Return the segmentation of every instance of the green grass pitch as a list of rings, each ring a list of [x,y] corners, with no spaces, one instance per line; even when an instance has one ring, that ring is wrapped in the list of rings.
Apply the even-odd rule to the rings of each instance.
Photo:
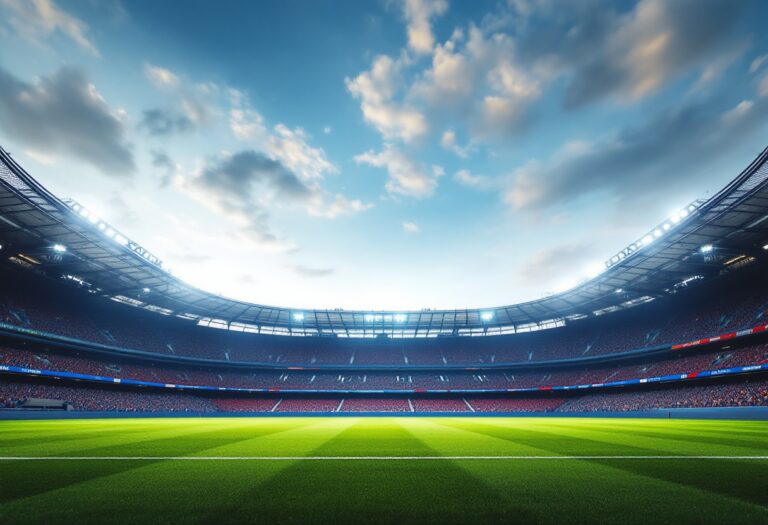
[[[0,524],[33,523],[214,523],[218,525],[252,523],[514,523],[768,523],[768,422],[551,418],[396,418],[269,418],[139,419],[30,421],[0,421]]]

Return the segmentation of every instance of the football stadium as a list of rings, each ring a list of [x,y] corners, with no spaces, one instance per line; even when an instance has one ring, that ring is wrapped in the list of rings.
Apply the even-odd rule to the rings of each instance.
[[[640,1],[592,5],[510,2],[482,6],[435,0],[376,2],[189,3],[181,21],[170,2],[99,3],[0,1],[0,106],[0,523],[768,523],[768,43],[763,35],[764,3]]]

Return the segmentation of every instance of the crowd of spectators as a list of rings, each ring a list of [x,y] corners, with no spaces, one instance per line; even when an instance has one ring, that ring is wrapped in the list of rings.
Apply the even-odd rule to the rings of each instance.
[[[200,327],[189,321],[159,315],[48,282],[42,284],[27,275],[0,283],[0,317],[6,323],[112,346],[170,355],[200,357],[225,361],[240,361],[275,364],[318,365],[491,364],[549,360],[618,353],[661,344],[679,343],[764,323],[768,294],[761,289],[745,290],[746,284],[730,281],[716,282],[690,296],[681,294],[621,312],[573,322],[564,327],[512,335],[481,338],[451,338],[377,341],[269,336]]]
[[[311,390],[411,390],[501,389],[586,384],[687,373],[764,363],[768,363],[768,345],[761,344],[750,347],[714,350],[697,349],[670,359],[650,358],[629,364],[605,364],[588,368],[554,369],[550,372],[540,371],[456,371],[442,372],[378,371],[374,372],[277,370],[273,371],[255,371],[209,367],[205,370],[188,365],[184,367],[136,362],[119,362],[107,356],[84,356],[69,351],[47,352],[15,349],[0,347],[0,363],[20,367],[164,383],[221,387],[298,389]]]
[[[476,412],[551,412],[555,410],[567,400],[565,398],[555,397],[527,398],[497,397],[499,398],[469,398],[468,401]]]
[[[746,382],[688,386],[656,390],[593,394],[586,395],[570,400],[558,409],[562,412],[629,411],[669,408],[737,407],[742,406],[768,406],[768,381]]]
[[[90,388],[36,383],[10,382],[0,379],[0,408],[15,408],[28,399],[47,399],[63,401],[71,404],[74,410],[91,411],[147,412],[215,412],[216,407],[210,399],[197,396],[162,392],[146,389],[139,391]]]

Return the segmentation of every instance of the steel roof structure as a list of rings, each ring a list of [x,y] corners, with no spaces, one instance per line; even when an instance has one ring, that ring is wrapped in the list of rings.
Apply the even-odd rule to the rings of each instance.
[[[63,200],[48,192],[0,147],[0,257],[55,278],[66,278],[96,293],[130,305],[218,327],[251,332],[290,335],[332,335],[344,337],[374,337],[384,334],[395,337],[473,336],[515,333],[563,325],[570,321],[632,307],[672,293],[692,282],[711,277],[724,270],[763,256],[768,237],[768,147],[747,168],[712,198],[695,202],[607,261],[597,276],[560,293],[524,303],[480,309],[433,310],[392,312],[330,309],[302,310],[261,305],[226,298],[195,288],[170,273],[159,259],[73,201]]]

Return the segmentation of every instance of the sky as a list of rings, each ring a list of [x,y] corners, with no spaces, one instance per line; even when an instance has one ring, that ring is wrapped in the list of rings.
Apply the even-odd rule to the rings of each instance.
[[[255,303],[302,308],[397,309],[492,307],[541,298],[595,274],[603,262],[690,202],[713,195],[743,169],[768,143],[768,2],[741,0],[611,1],[289,0],[236,1],[0,0],[0,143],[35,178],[60,197],[72,198],[162,259],[182,279],[207,291]]]

